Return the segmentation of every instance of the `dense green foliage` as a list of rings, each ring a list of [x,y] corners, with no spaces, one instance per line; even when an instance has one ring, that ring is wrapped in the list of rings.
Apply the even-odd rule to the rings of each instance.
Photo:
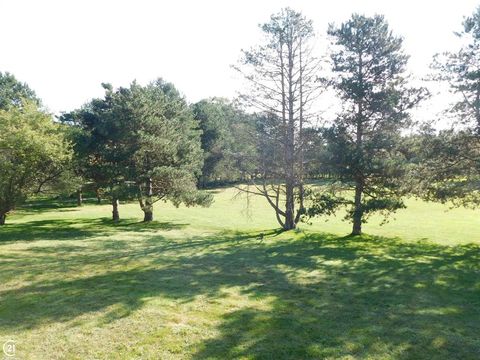
[[[200,204],[208,206],[210,199],[207,194],[197,191],[196,182],[203,164],[203,156],[197,122],[194,118],[187,104],[173,85],[160,79],[146,86],[141,86],[135,83],[128,88],[121,88],[115,91],[109,85],[105,85],[106,91],[105,99],[94,99],[83,108],[63,117],[64,121],[79,129],[76,133],[76,152],[80,167],[85,177],[94,182],[97,188],[104,188],[112,200],[114,221],[119,219],[118,200],[136,197],[145,215],[145,221],[151,221],[153,217],[153,203],[160,200],[170,201],[177,205],[183,203],[189,205]]]
[[[183,203],[189,206],[196,204],[208,205],[211,199],[206,193],[197,191],[196,182],[201,173],[203,162],[203,156],[198,128],[198,122],[194,120],[193,116],[186,102],[172,84],[159,80],[144,88],[137,86],[132,86],[129,96],[131,103],[130,108],[131,114],[130,121],[137,121],[136,137],[136,149],[133,159],[133,171],[138,191],[139,201],[145,214],[145,220],[151,220],[151,213],[153,209],[153,202],[160,200],[168,200],[177,205]]]
[[[34,91],[30,89],[28,85],[19,81],[11,74],[7,72],[4,73],[0,72],[0,109],[6,110],[12,107],[21,107],[26,99],[27,100],[36,105],[40,105],[40,101],[37,97]]]
[[[254,122],[254,118],[242,111],[236,106],[225,99],[217,98],[206,99],[192,105],[192,110],[202,132],[201,137],[202,148],[204,152],[205,159],[200,179],[200,183],[204,186],[211,184],[219,184],[237,181],[245,180],[245,171],[243,170],[242,161],[244,162],[254,154],[254,149],[251,139],[255,134]]]
[[[9,107],[8,110],[0,109],[0,225],[4,225],[6,215],[24,201],[29,196],[46,190],[58,181],[71,158],[70,144],[66,140],[64,132],[59,125],[54,123],[50,115],[43,112],[37,108],[35,103],[23,102],[20,107]]]

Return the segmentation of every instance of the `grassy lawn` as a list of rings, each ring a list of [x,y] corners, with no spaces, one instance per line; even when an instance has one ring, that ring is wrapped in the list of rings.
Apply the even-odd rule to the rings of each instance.
[[[409,208],[398,213],[395,221],[381,227],[377,218],[364,227],[369,236],[345,237],[351,227],[339,217],[317,221],[295,232],[279,233],[273,216],[263,202],[252,198],[248,209],[245,199],[232,199],[233,190],[217,190],[212,208],[176,208],[163,204],[156,205],[156,222],[147,225],[139,223],[142,214],[137,204],[121,205],[123,221],[114,226],[108,219],[111,210],[108,205],[87,205],[79,209],[50,202],[30,206],[7,219],[8,225],[0,229],[0,344],[9,339],[15,339],[18,359],[223,359],[240,358],[263,359],[480,359],[480,222],[478,212],[460,209],[448,211],[446,206],[409,201]]]

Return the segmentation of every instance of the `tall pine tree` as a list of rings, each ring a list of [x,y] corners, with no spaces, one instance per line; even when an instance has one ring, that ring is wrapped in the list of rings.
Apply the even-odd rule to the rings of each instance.
[[[351,19],[339,26],[331,25],[328,31],[333,43],[332,66],[334,79],[332,84],[343,104],[343,108],[329,134],[329,141],[331,145],[332,163],[343,182],[354,191],[354,200],[350,202],[351,206],[349,216],[353,224],[352,234],[357,235],[362,233],[362,224],[371,213],[378,211],[386,214],[404,206],[401,197],[401,177],[404,172],[404,159],[396,147],[401,131],[410,124],[409,110],[417,104],[426,94],[425,90],[408,87],[405,71],[408,58],[402,51],[402,39],[393,35],[383,16],[368,17],[354,14]]]

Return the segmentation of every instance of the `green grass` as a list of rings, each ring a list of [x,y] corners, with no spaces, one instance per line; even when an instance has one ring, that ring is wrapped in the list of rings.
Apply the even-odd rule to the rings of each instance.
[[[162,203],[155,208],[156,221],[150,224],[140,224],[141,212],[136,204],[121,205],[122,222],[116,225],[109,221],[110,207],[92,205],[76,208],[64,203],[47,201],[32,204],[8,219],[8,225],[0,229],[0,344],[9,339],[16,340],[17,359],[221,359],[240,358],[263,359],[480,359],[480,237],[478,212],[460,209],[449,211],[441,205],[410,201],[409,209],[398,212],[396,221],[379,228],[379,218],[364,227],[369,236],[345,237],[351,227],[339,217],[302,226],[301,231],[280,233],[268,207],[257,199],[252,199],[248,210],[244,199],[232,200],[233,190],[217,190],[212,208],[175,208]]]

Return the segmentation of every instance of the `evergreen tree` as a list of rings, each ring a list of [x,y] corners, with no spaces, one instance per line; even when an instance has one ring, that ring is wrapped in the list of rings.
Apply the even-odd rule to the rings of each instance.
[[[352,234],[360,234],[367,216],[377,210],[386,214],[404,206],[401,199],[402,193],[401,178],[405,170],[404,158],[397,148],[401,130],[409,126],[410,122],[408,110],[415,106],[426,94],[425,89],[415,89],[408,86],[405,70],[408,58],[402,51],[402,39],[393,35],[383,16],[368,17],[355,14],[346,22],[339,26],[331,25],[328,32],[332,39],[334,50],[332,57],[334,77],[332,84],[343,104],[342,110],[328,135],[331,146],[332,163],[342,181],[353,189],[354,195],[349,216],[353,223]]]
[[[205,153],[205,159],[200,179],[200,183],[204,186],[209,183],[218,184],[242,179],[242,172],[237,163],[237,160],[250,153],[248,137],[251,137],[255,132],[253,117],[245,113],[232,103],[225,99],[219,98],[203,99],[191,106],[195,118],[199,123],[200,128],[202,131],[201,137],[202,147]]]
[[[135,149],[131,147],[132,135],[135,131],[134,124],[125,113],[124,105],[119,93],[115,93],[110,84],[102,84],[105,90],[105,97],[101,99],[93,99],[80,109],[64,115],[60,118],[63,122],[69,124],[71,128],[70,134],[74,144],[74,158],[72,167],[77,175],[83,179],[83,187],[87,181],[93,183],[95,189],[100,190],[110,199],[112,206],[112,219],[117,222],[120,218],[119,209],[119,200],[132,198],[132,186],[129,186],[128,178],[130,174],[132,159]]]
[[[111,85],[103,84],[106,91],[104,99],[95,99],[81,109],[63,118],[73,124],[78,123],[80,128],[77,134],[75,146],[81,169],[85,177],[95,182],[97,187],[105,189],[112,202],[113,210],[113,220],[119,220],[118,200],[136,197],[144,214],[144,221],[153,221],[153,206],[156,201],[170,201],[176,205],[183,203],[188,206],[197,204],[208,205],[211,201],[211,197],[208,193],[197,191],[196,182],[201,173],[203,159],[198,124],[186,102],[173,85],[160,79],[145,86],[141,86],[134,82],[127,88],[112,89]]]
[[[134,130],[130,138],[130,148],[134,151],[132,159],[132,179],[136,184],[138,201],[144,213],[144,221],[151,221],[153,217],[153,204],[157,201],[169,201],[177,206],[182,203],[188,206],[197,205],[208,206],[212,200],[211,194],[197,190],[196,182],[201,173],[204,155],[201,146],[199,126],[185,100],[171,83],[159,79],[144,87],[134,84],[128,89],[119,89],[122,112],[134,126]]]

